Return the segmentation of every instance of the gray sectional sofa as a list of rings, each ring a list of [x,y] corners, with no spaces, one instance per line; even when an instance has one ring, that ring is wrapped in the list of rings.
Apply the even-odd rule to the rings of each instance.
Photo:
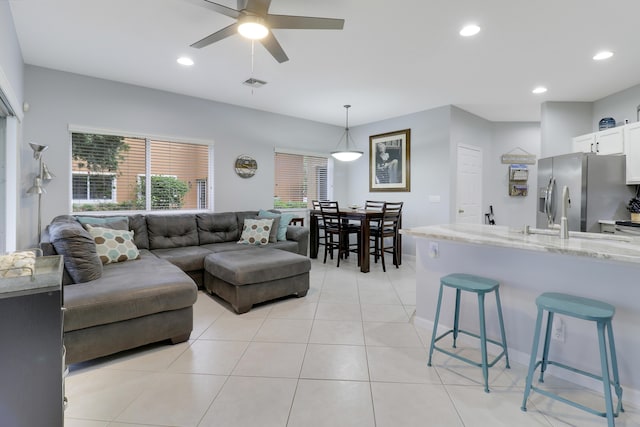
[[[97,255],[93,239],[74,216],[66,215],[56,217],[43,233],[41,246],[45,255],[63,254],[65,269],[63,281],[64,317],[64,337],[67,363],[73,364],[151,343],[167,340],[176,343],[188,340],[193,326],[193,306],[197,297],[197,288],[203,286],[205,274],[205,259],[208,255],[225,251],[279,249],[306,256],[309,230],[298,226],[287,226],[286,240],[274,242],[264,246],[250,246],[238,244],[245,218],[256,218],[258,211],[219,213],[135,214],[108,223],[110,217],[94,217],[106,220],[106,228],[133,230],[133,241],[139,252],[139,259],[102,265]]]

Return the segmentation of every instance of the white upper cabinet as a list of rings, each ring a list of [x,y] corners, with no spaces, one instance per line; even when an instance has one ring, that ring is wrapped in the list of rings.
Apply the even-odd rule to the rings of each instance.
[[[573,138],[573,152],[590,152],[602,155],[611,154],[624,154],[624,127],[616,127],[597,132],[579,136]]]
[[[617,127],[604,130],[596,133],[595,152],[602,155],[611,154],[624,154],[624,127]]]
[[[626,126],[624,128],[624,133],[626,161],[626,184],[640,184],[640,121]]]
[[[583,152],[587,153],[591,152],[595,152],[595,133],[588,134],[576,137],[573,138],[573,152]]]

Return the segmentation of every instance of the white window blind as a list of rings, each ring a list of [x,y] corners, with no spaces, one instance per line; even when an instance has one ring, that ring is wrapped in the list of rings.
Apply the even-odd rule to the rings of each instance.
[[[73,132],[72,137],[72,173],[73,211],[164,210],[178,210],[203,208],[199,195],[199,181],[209,182],[209,149],[207,145],[152,140],[148,138],[133,138],[114,135],[103,135]],[[147,185],[147,177],[150,177],[150,186]],[[151,197],[146,197],[149,188]]]
[[[274,208],[310,208],[312,200],[326,200],[328,196],[328,159],[325,157],[275,152],[275,171]]]

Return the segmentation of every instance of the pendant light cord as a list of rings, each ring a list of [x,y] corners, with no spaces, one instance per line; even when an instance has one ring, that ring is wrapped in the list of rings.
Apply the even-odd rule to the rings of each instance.
[[[345,127],[346,145],[346,149],[349,150],[349,114],[348,112],[351,105],[344,105],[344,106],[346,110],[346,122]]]

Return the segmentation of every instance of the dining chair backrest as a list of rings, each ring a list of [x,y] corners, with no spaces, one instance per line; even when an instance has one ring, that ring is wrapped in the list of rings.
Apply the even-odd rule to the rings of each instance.
[[[320,201],[319,206],[323,222],[325,227],[330,228],[340,229],[341,223],[341,217],[337,201]]]
[[[366,200],[365,205],[365,210],[373,210],[382,211],[384,207],[385,202],[384,201],[380,201]]]
[[[384,228],[392,228],[397,229],[400,218],[403,205],[403,202],[385,202],[383,209],[383,216],[382,221]]]
[[[329,201],[327,200],[312,200],[312,206],[313,210],[320,210],[320,203],[327,202]]]

